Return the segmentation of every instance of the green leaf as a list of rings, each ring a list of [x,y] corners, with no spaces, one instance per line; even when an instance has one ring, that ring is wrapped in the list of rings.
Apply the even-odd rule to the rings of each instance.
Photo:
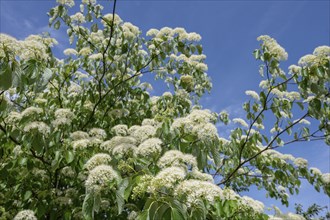
[[[92,32],[97,32],[98,31],[98,27],[97,23],[96,23],[92,25],[91,28]]]
[[[119,186],[118,190],[116,192],[116,199],[118,210],[118,214],[122,214],[121,213],[123,209],[123,205],[125,204],[124,193],[125,195],[125,190],[127,187],[129,183],[128,179],[126,178],[127,179],[123,179]]]
[[[30,198],[32,194],[32,192],[30,191],[26,191],[24,195],[24,201],[28,200]]]
[[[94,199],[92,194],[90,193],[88,193],[85,197],[84,201],[83,202],[82,211],[83,215],[86,220],[92,220],[94,215],[93,213]]]
[[[65,159],[68,164],[72,162],[74,159],[74,153],[71,151],[65,151],[64,155]]]
[[[59,29],[61,24],[59,20],[55,22],[54,27],[57,31]]]
[[[10,88],[12,84],[12,71],[9,65],[3,63],[0,67],[1,67],[0,74],[0,90],[6,90]]]

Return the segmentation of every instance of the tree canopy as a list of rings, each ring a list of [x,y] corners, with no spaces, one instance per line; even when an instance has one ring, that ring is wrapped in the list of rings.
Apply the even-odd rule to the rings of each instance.
[[[103,7],[94,0],[83,0],[77,12],[73,12],[75,2],[71,0],[57,0],[58,5],[49,11],[49,25],[57,29],[65,25],[71,47],[64,50],[65,59],[56,58],[51,49],[58,43],[47,34],[31,35],[22,41],[1,33],[0,55],[0,219],[7,219],[214,219],[304,219],[303,215],[313,215],[312,210],[303,213],[300,207],[300,215],[291,213],[283,214],[276,207],[273,215],[268,215],[262,202],[240,194],[253,186],[266,190],[268,196],[288,205],[289,194],[298,194],[302,177],[318,190],[330,196],[330,174],[308,166],[308,160],[280,153],[277,149],[295,142],[312,141],[323,141],[330,146],[330,74],[329,70],[330,46],[320,46],[284,71],[279,64],[289,56],[275,39],[265,35],[258,37],[260,47],[252,53],[260,64],[260,91],[245,91],[251,97],[244,104],[245,118],[233,118],[225,111],[218,113],[199,106],[199,98],[212,88],[199,33],[188,33],[184,28],[173,28],[151,29],[144,35],[139,28],[128,22],[124,22],[116,13],[116,0],[110,14],[102,14]],[[155,79],[166,83],[169,90],[162,95],[152,96],[149,92],[154,82],[145,80],[144,75],[152,75]],[[225,127],[231,120],[237,125],[231,132],[229,137],[220,137],[216,125],[221,124]],[[272,124],[271,128],[264,126],[266,122]]]

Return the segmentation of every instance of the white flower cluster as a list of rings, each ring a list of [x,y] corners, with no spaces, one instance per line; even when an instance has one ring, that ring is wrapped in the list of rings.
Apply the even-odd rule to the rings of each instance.
[[[313,53],[314,54],[309,54],[302,57],[298,62],[299,65],[303,67],[307,67],[316,65],[320,64],[324,62],[324,60],[330,60],[330,47],[328,46],[321,46],[316,48],[315,49]]]
[[[72,146],[74,150],[82,150],[87,148],[91,146],[91,142],[90,139],[78,139],[80,140],[76,140],[72,142]]]
[[[213,140],[218,138],[218,135],[217,130],[213,123],[210,123],[215,121],[217,117],[214,115],[208,110],[202,110],[194,109],[190,114],[185,117],[175,119],[171,127],[172,132],[177,133],[188,135],[192,135],[196,136],[201,140],[203,141],[208,140]]]
[[[214,183],[214,179],[213,179],[212,175],[205,173],[200,172],[197,168],[195,168],[190,172],[188,174],[191,178],[192,179],[204,181]]]
[[[283,99],[287,99],[289,101],[300,100],[301,98],[300,93],[293,91],[290,92],[286,91],[281,91],[276,88],[275,88],[271,90],[271,93],[278,97],[278,98]]]
[[[264,51],[269,53],[277,59],[280,60],[287,60],[288,56],[288,55],[284,48],[279,45],[276,40],[272,38],[267,35],[262,35],[257,38],[258,41],[262,41],[263,42],[262,45],[267,48],[265,49],[268,51]]]
[[[262,213],[264,210],[264,204],[261,202],[253,199],[247,196],[244,196],[239,200],[242,205],[244,206],[251,207],[254,211],[258,213]]]
[[[127,143],[123,143],[116,146],[112,149],[112,155],[119,157],[125,157],[134,155],[135,152],[137,147],[136,146],[136,145],[131,144]]]
[[[178,56],[174,54],[171,54],[170,57],[171,60],[178,62],[182,62],[190,65],[194,67],[196,69],[205,72],[208,70],[208,66],[204,63],[204,58],[205,60],[206,56],[202,54],[203,55],[193,55],[189,57],[183,54],[181,54]]]
[[[124,144],[136,145],[137,143],[136,139],[132,137],[128,136],[126,137],[120,136],[116,136],[111,139],[102,143],[100,146],[101,149],[110,153],[112,153],[113,148],[119,145]]]
[[[322,174],[321,180],[322,178],[323,183],[328,184],[330,184],[330,173],[326,173]]]
[[[156,134],[156,128],[152,126],[148,125],[144,125],[142,126],[137,126],[131,127],[128,131],[129,134],[136,139],[138,143],[141,143],[147,139],[150,138],[154,137]],[[132,129],[131,129],[132,127],[134,128]]]
[[[169,150],[159,159],[157,165],[162,168],[174,166],[178,167],[182,167],[187,168],[187,166],[189,166],[193,168],[197,167],[197,163],[196,158],[192,155],[188,154],[184,154],[180,151],[176,150]]]
[[[110,155],[103,153],[100,153],[96,154],[88,160],[84,166],[84,168],[90,171],[91,170],[100,165],[109,165],[110,161],[111,163],[111,159]]]
[[[75,5],[74,0],[57,0],[58,3],[63,5],[67,5],[69,7],[73,7]]]
[[[160,171],[152,180],[149,187],[148,186],[148,191],[153,193],[155,194],[165,188],[165,189],[170,191],[174,189],[177,184],[185,179],[186,175],[186,171],[182,168],[178,167],[169,167]]]
[[[80,23],[84,23],[86,22],[85,17],[81,12],[77,12],[76,14],[70,16],[71,20],[74,22]]]
[[[125,22],[121,27],[122,27],[123,33],[125,37],[126,38],[131,39],[137,37],[140,33],[139,27],[135,26],[129,22]]]
[[[84,139],[88,139],[89,137],[88,133],[81,131],[76,131],[72,133],[71,132],[70,137],[73,141],[78,140]]]
[[[70,56],[71,55],[77,55],[78,53],[75,49],[69,48],[68,48],[63,51],[64,55]]]
[[[221,198],[222,194],[222,189],[214,184],[209,182],[197,180],[191,180],[186,180],[180,183],[175,189],[175,195],[181,197],[185,198],[186,206],[190,207],[195,204],[196,204],[202,199],[204,199],[211,203],[213,203],[216,197],[217,197]]]
[[[260,98],[258,94],[254,91],[250,90],[247,90],[245,93],[245,94],[250,96],[256,100],[258,101]]]
[[[19,122],[22,118],[22,114],[14,111],[11,111],[8,115],[5,120],[6,123],[10,125],[14,125]]]
[[[147,33],[146,35],[161,39],[161,38],[165,37],[169,37],[173,38],[174,37],[178,37],[180,41],[186,40],[191,41],[195,41],[197,42],[201,40],[201,36],[198,34],[194,32],[190,33],[187,33],[185,29],[181,28],[177,28],[173,29],[168,27],[165,27],[159,30],[155,29],[150,29]]]
[[[98,2],[95,0],[82,0],[83,5],[84,4],[89,4],[94,5]]]
[[[78,54],[82,56],[87,56],[91,54],[92,53],[92,49],[89,47],[85,47],[80,49]]]
[[[70,125],[72,121],[75,116],[73,112],[69,109],[68,109],[60,108],[62,109],[57,109],[55,112],[55,120],[51,123],[56,127],[67,125]]]
[[[302,158],[295,158],[295,160],[293,161],[296,166],[299,167],[300,167],[304,168],[308,166],[308,161],[306,159]]]
[[[158,138],[150,138],[141,143],[138,147],[135,152],[136,155],[139,156],[150,158],[150,157],[159,156],[162,150],[162,141]]]
[[[18,55],[20,50],[20,45],[18,40],[17,39],[6,34],[0,33],[0,37],[1,41],[0,46],[0,56],[5,56],[5,52],[10,52],[13,58],[14,57],[16,56],[14,55]]]
[[[102,60],[103,58],[103,54],[101,53],[96,53],[98,54],[93,54],[89,55],[88,59],[93,60]]]
[[[119,176],[117,172],[110,166],[106,165],[99,165],[90,171],[87,179],[85,183],[86,189],[89,190],[96,190],[105,189],[109,184],[114,182],[118,182],[119,178]]]
[[[46,136],[50,133],[50,129],[48,125],[43,122],[35,121],[36,122],[32,122],[28,124],[24,127],[24,132],[37,132],[45,136]]]
[[[106,139],[107,135],[105,131],[103,129],[97,128],[93,128],[89,131],[89,135],[92,137],[102,140]]]
[[[43,109],[41,108],[31,106],[31,107],[26,108],[22,113],[21,112],[22,117],[29,117],[33,115],[39,115],[43,113]]]
[[[118,136],[126,136],[128,132],[128,128],[127,125],[122,124],[118,124],[120,125],[117,125],[111,128],[111,132]]]
[[[0,55],[3,56],[5,55],[5,51],[10,53],[12,57],[18,56],[21,60],[24,60],[33,58],[37,58],[43,60],[47,59],[49,56],[47,52],[47,48],[52,46],[58,42],[54,39],[49,37],[45,37],[37,35],[31,35],[24,40],[23,41],[19,41],[12,37],[8,35],[4,34],[0,34],[1,41],[0,46]]]
[[[142,126],[149,125],[154,127],[157,128],[161,127],[162,123],[157,121],[153,119],[147,119],[149,118],[145,119],[142,121]]]
[[[13,220],[37,220],[37,217],[36,217],[34,212],[31,210],[24,210],[19,212],[18,212],[14,218]]]
[[[247,128],[248,126],[248,125],[244,119],[240,118],[234,118],[232,121],[235,123]]]
[[[101,21],[105,27],[106,26],[107,26],[111,24],[113,19],[113,14],[106,14],[105,16],[104,14],[102,21]],[[122,21],[122,19],[116,14],[115,13],[114,20],[115,21],[113,21],[115,25],[117,25],[121,23]]]

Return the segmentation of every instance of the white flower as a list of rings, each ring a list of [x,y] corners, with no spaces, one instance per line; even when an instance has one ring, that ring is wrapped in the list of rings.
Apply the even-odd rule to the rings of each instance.
[[[311,167],[310,170],[310,172],[314,174],[315,175],[322,175],[321,171],[317,168],[313,167]]]
[[[248,125],[245,121],[244,119],[238,118],[234,118],[232,121],[235,123],[240,125],[244,127],[248,127]]]
[[[184,169],[177,167],[169,167],[160,171],[151,182],[149,187],[148,190],[149,191],[156,194],[159,191],[163,188],[165,188],[168,190],[173,190],[176,184],[177,184],[183,180],[185,179],[186,173]]]
[[[96,53],[98,54],[93,54],[88,57],[90,59],[95,60],[99,60],[103,59],[103,57],[102,53]]]
[[[70,137],[73,141],[78,140],[85,139],[89,139],[89,137],[88,133],[81,131],[76,131],[70,134]]]
[[[80,12],[77,12],[77,13],[71,16],[70,15],[71,20],[79,23],[84,23],[86,22],[85,19],[84,15]]]
[[[156,155],[157,156],[161,154],[162,149],[161,144],[162,146],[162,141],[158,138],[151,138],[144,141],[144,142],[140,144],[136,150],[136,155],[139,155],[144,157],[148,157],[148,158]]]
[[[321,176],[323,183],[328,184],[330,184],[330,173],[326,173],[322,174],[322,178]]]
[[[81,140],[76,140],[72,142],[72,146],[74,150],[80,150],[85,149],[91,145],[91,143],[89,139],[79,139]]]
[[[197,167],[197,163],[196,158],[192,155],[188,154],[184,154],[180,151],[176,150],[169,150],[158,160],[157,165],[162,168],[174,166],[183,167],[187,168],[187,165],[193,167],[191,168]]]
[[[87,47],[85,47],[79,50],[79,55],[86,56],[90,55],[92,52],[91,48]]]
[[[300,58],[300,60],[298,62],[299,65],[304,67],[305,66],[310,66],[314,65],[317,60],[317,56],[309,54],[307,55],[306,55]]]
[[[300,66],[294,65],[290,65],[292,66],[288,66],[290,67],[288,68],[291,73],[295,73],[296,74],[300,73],[300,72],[302,68]]]
[[[270,84],[269,86],[269,81],[267,80],[262,80],[259,85],[260,88],[265,89],[269,88]]]
[[[147,31],[146,35],[148,36],[152,36],[152,37],[157,35],[159,32],[157,29],[151,29]]]
[[[19,122],[22,118],[22,114],[17,112],[11,111],[6,118],[5,121],[8,124],[13,125]]]
[[[185,180],[178,185],[175,190],[175,196],[178,196],[184,198],[184,200],[187,206],[190,207],[195,204],[197,204],[199,200],[204,199],[211,203],[213,203],[216,197],[221,198],[222,196],[222,192],[221,188],[212,183],[204,181],[196,180]]]
[[[330,56],[330,47],[328,46],[320,46],[316,48],[315,49],[313,53],[313,54],[317,56],[323,56],[325,57]]]
[[[126,136],[128,131],[128,129],[127,125],[122,124],[118,124],[120,125],[117,125],[111,128],[111,132],[118,136]]]
[[[107,136],[106,132],[102,129],[98,128],[93,128],[89,131],[89,135],[93,137],[97,138],[101,140],[104,140]]]
[[[139,126],[134,128],[136,129],[132,131],[131,128],[130,129],[131,131],[129,131],[130,135],[135,138],[138,142],[138,143],[142,143],[146,139],[154,137],[156,133],[156,129],[152,126],[148,125],[143,125],[145,126]]]
[[[41,108],[35,107],[31,106],[33,107],[29,107],[27,108],[21,113],[22,117],[28,117],[32,115],[38,115],[42,114],[43,110]]]
[[[279,45],[276,40],[266,35],[262,35],[257,38],[258,41],[263,41],[263,46],[265,46],[270,54],[272,55],[279,60],[287,60],[288,56],[287,52],[284,49],[284,48]]]
[[[13,220],[37,220],[37,219],[34,212],[31,210],[22,210],[24,211],[19,211],[21,212],[17,213]]]
[[[73,55],[77,55],[78,53],[75,49],[69,48],[68,48],[64,50],[63,53],[68,56]]]
[[[243,196],[240,201],[241,204],[245,206],[251,207],[255,212],[262,213],[264,210],[264,204],[261,202],[253,199],[247,196]]]
[[[68,5],[66,6],[73,7],[75,5],[74,0],[57,0],[58,3],[64,5]]]
[[[112,149],[116,146],[120,145],[121,144],[130,144],[134,145],[138,142],[134,139],[136,138],[131,137],[115,136],[110,140],[103,142],[100,146],[100,148],[108,152],[112,152]]]
[[[87,190],[99,189],[103,189],[109,186],[110,183],[116,182],[119,180],[119,176],[117,172],[113,170],[113,168],[111,166],[107,165],[100,165],[91,170],[85,183]]]
[[[104,15],[103,18],[101,21],[102,22],[104,26],[110,25],[112,22],[113,18],[113,14],[111,13]],[[117,25],[122,22],[122,19],[116,14],[115,13],[114,20],[114,24]],[[103,20],[104,18],[106,21]]]
[[[196,41],[197,42],[201,40],[201,36],[198,34],[194,32],[190,33],[189,32],[187,39],[190,41]]]
[[[95,167],[103,164],[104,165],[109,165],[110,161],[111,163],[111,159],[110,155],[103,153],[99,153],[97,154],[96,154],[91,158],[88,160],[84,166],[85,169],[90,170],[94,169]]]
[[[213,179],[212,175],[205,173],[200,172],[197,168],[193,169],[189,174],[190,178],[192,179],[205,181],[209,182],[214,183],[214,179]]]
[[[118,157],[131,156],[135,153],[136,147],[135,145],[126,143],[122,143],[122,144],[115,146],[112,150],[112,155],[116,156]]]
[[[24,132],[31,132],[36,131],[43,135],[45,135],[45,136],[49,134],[50,133],[50,129],[48,125],[43,122],[41,122],[35,121],[30,123],[24,127]]]
[[[256,100],[259,100],[260,99],[258,94],[254,91],[250,90],[247,90],[245,93],[245,94],[250,96]]]
[[[303,167],[303,168],[308,166],[308,161],[306,159],[302,158],[297,158],[293,161],[295,165],[299,167]]]

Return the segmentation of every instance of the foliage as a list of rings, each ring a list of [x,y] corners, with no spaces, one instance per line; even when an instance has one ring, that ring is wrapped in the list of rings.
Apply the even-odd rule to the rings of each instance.
[[[327,211],[327,207],[322,207],[314,203],[304,211],[303,208],[304,207],[300,204],[295,204],[295,207],[296,213],[304,217],[306,218],[304,219],[310,220],[319,215],[319,213],[323,211],[325,208]],[[330,217],[330,212],[328,211],[324,217],[321,217],[317,219],[324,220],[329,219]]]
[[[83,0],[79,12],[70,16],[74,0],[58,0],[58,5],[49,11],[49,24],[56,29],[66,25],[71,47],[64,51],[66,57],[63,61],[54,56],[52,48],[56,41],[47,35],[32,35],[22,41],[1,33],[0,56],[0,144],[0,211],[1,219],[22,219],[26,217],[45,219],[256,219],[274,218],[264,214],[264,205],[260,202],[238,194],[254,185],[267,191],[267,196],[278,199],[288,206],[288,196],[299,192],[300,178],[304,178],[318,190],[330,195],[330,174],[323,174],[316,168],[309,169],[305,159],[279,153],[275,149],[294,142],[323,140],[329,145],[330,119],[329,76],[329,46],[317,47],[313,54],[304,57],[286,73],[280,67],[280,61],[287,59],[287,53],[276,41],[268,36],[260,36],[261,45],[254,53],[255,58],[261,63],[260,72],[263,79],[260,84],[261,92],[246,91],[252,98],[243,105],[247,117],[231,119],[226,112],[217,113],[201,109],[197,100],[211,88],[199,34],[188,33],[182,28],[150,29],[144,37],[138,27],[123,21],[115,12],[115,1],[112,14],[102,14],[103,7],[92,0]],[[150,75],[167,83],[169,91],[160,96],[151,96],[148,90],[152,86],[141,76]],[[227,125],[237,123],[229,138],[219,137],[216,125],[220,123]],[[265,118],[274,126],[270,129],[265,127]]]

